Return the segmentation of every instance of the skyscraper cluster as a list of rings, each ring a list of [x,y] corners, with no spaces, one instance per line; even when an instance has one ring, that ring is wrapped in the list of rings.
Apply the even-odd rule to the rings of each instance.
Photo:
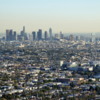
[[[28,40],[28,35],[25,31],[25,26],[23,26],[23,30],[20,32],[21,33],[17,35],[15,31],[13,33],[13,30],[6,30],[6,41],[12,41],[17,40],[21,41]],[[52,35],[52,30],[50,27],[49,32],[46,31],[43,33],[42,29],[39,29],[36,33],[34,30],[31,35],[32,37],[33,42],[35,40],[39,41],[42,40],[52,40],[53,36]]]
[[[46,40],[46,41],[49,40],[49,41],[62,39],[66,39],[68,38],[64,37],[64,35],[61,31],[60,33],[55,33],[55,35],[52,31],[52,27],[51,29],[50,27],[48,31],[44,31],[44,33],[42,29],[38,29],[38,31],[34,31],[30,34],[27,34],[25,30],[25,26],[23,26],[23,28],[20,33],[21,34],[16,34],[16,31],[11,30],[13,29],[7,30],[6,31],[6,41],[16,41],[16,40],[20,41],[31,40],[35,41]],[[70,35],[68,39],[69,40],[73,41],[74,40],[74,36],[72,35]]]
[[[25,26],[23,26],[23,28],[21,32],[19,33],[21,34],[17,34],[16,31],[11,30],[13,29],[7,29],[6,32],[6,36],[2,38],[3,41],[7,40],[5,41],[17,41],[15,40],[22,41],[28,40],[35,41],[39,41],[43,40],[47,41],[50,40],[48,41],[57,40],[64,39],[68,41],[78,41],[83,40],[91,42],[99,41],[100,39],[99,37],[95,37],[95,36],[96,35],[91,33],[89,38],[89,36],[85,37],[87,36],[84,37],[83,35],[76,35],[76,36],[72,34],[69,34],[69,37],[68,35],[64,36],[65,35],[61,32],[59,33],[55,33],[55,35],[52,31],[52,27],[51,29],[50,27],[48,31],[44,31],[44,33],[42,29],[38,29],[38,31],[34,31],[30,34],[27,34],[25,30]]]
[[[37,32],[33,31],[32,34],[33,40],[52,40],[53,36],[52,35],[52,29],[50,27],[49,32],[49,34],[46,30],[43,34],[42,29],[39,29]]]
[[[25,31],[25,26],[23,26],[23,29],[20,33],[20,35],[17,35],[17,40],[21,41],[26,40],[28,40],[28,37]]]
[[[11,41],[16,40],[16,32],[14,31],[13,33],[13,30],[6,30],[6,41]]]

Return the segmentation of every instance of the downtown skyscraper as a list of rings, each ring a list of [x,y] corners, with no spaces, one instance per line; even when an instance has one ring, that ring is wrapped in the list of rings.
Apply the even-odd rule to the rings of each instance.
[[[37,33],[37,40],[42,40],[42,30],[40,28]]]
[[[6,30],[6,41],[12,41],[16,40],[16,32],[14,30],[14,33],[12,29],[8,30]]]
[[[52,40],[52,29],[50,28],[49,30],[50,40]]]

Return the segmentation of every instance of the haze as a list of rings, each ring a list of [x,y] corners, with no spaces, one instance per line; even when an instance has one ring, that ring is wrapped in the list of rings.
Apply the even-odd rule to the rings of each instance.
[[[6,29],[12,29],[17,31],[18,33],[22,28],[24,24],[26,27],[26,31],[28,32],[32,32],[33,30],[37,30],[40,28],[44,30],[48,30],[48,28],[52,27],[53,31],[56,32],[63,31],[64,33],[67,32],[100,32],[100,0],[0,0],[0,32],[5,32]]]

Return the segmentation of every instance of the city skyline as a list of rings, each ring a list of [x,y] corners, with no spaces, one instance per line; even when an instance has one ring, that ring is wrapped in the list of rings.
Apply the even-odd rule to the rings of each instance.
[[[100,10],[99,12],[100,6],[100,1],[98,0],[76,0],[51,0],[49,1],[45,0],[39,1],[41,0],[8,0],[10,1],[5,0],[1,0],[0,3],[0,23],[0,32],[3,33],[4,33],[6,29],[12,29],[18,31],[16,32],[20,32],[20,31],[25,24],[26,28],[26,32],[30,32],[29,33],[35,30],[41,29],[46,30],[51,27],[55,33],[58,32],[62,31],[63,33],[74,32],[79,32],[77,33],[86,32],[100,32],[99,25],[100,27]]]

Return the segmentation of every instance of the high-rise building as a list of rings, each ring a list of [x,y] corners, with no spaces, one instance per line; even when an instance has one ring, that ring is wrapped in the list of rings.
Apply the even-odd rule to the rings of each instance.
[[[16,31],[14,31],[13,38],[13,40],[16,40]]]
[[[13,41],[13,35],[14,37],[13,30],[6,30],[6,40],[9,41]]]
[[[42,40],[42,30],[40,28],[37,33],[37,40]]]
[[[23,26],[23,33],[25,33],[25,26]]]
[[[74,36],[72,35],[70,35],[69,38],[70,41],[74,41]]]
[[[36,32],[34,30],[32,33],[33,41],[36,40]]]
[[[10,30],[6,30],[6,41],[10,41],[9,34]]]
[[[10,40],[11,42],[13,39],[13,30],[10,30],[9,34]]]
[[[23,30],[21,31],[21,35],[24,36],[25,34],[25,26],[23,26]]]
[[[17,35],[17,40],[22,41],[22,36],[21,35]]]
[[[52,40],[52,29],[50,28],[49,30],[50,40]]]
[[[46,30],[44,33],[44,39],[47,40],[48,38],[48,34]]]
[[[61,31],[60,33],[60,39],[63,39],[64,37],[63,33]]]
[[[21,34],[22,41],[23,40],[28,40],[28,37],[26,33],[25,32],[25,26],[23,26],[23,29],[20,34]]]

